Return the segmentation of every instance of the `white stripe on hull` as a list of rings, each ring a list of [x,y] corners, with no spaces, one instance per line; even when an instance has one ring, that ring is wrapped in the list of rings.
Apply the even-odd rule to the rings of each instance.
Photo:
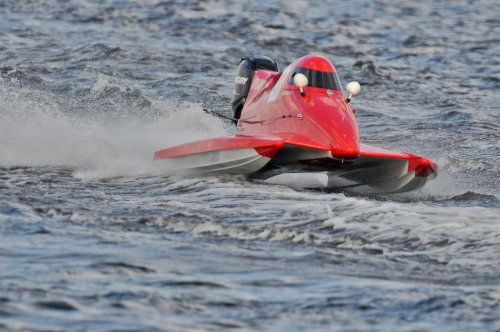
[[[269,162],[270,158],[258,154],[256,150],[252,148],[245,148],[241,149],[233,149],[212,151],[171,158],[160,159],[170,172],[176,174],[216,174],[220,173],[227,174],[238,174],[245,175],[257,172]]]

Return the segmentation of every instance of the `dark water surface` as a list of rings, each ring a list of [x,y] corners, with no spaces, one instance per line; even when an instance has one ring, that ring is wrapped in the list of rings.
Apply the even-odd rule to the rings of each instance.
[[[368,331],[500,331],[500,310],[500,9],[497,1],[344,1],[335,5],[320,1],[89,1],[4,1],[0,1],[0,330],[25,331],[191,330]],[[355,79],[363,84],[362,94],[353,101],[364,142],[432,157],[440,165],[440,176],[419,192],[402,195],[363,197],[294,189],[235,177],[184,178],[168,177],[151,158],[156,149],[199,138],[230,134],[234,128],[201,111],[205,106],[228,114],[233,78],[240,57],[251,53],[274,57],[282,68],[300,56],[311,53],[323,53],[333,61],[345,83]]]

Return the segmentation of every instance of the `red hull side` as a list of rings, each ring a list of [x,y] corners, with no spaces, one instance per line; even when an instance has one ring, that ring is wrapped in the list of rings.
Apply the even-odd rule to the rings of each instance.
[[[256,150],[259,154],[270,158],[283,147],[284,141],[279,138],[271,136],[236,136],[234,137],[223,137],[196,141],[160,150],[155,152],[154,157],[156,159],[172,158],[214,151],[237,149],[244,149],[251,148]]]

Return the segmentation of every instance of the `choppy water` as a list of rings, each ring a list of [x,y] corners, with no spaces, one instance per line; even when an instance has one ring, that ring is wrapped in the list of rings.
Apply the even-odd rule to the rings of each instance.
[[[227,1],[15,1],[0,1],[0,330],[240,330],[438,331],[500,330],[500,83],[500,26],[498,1],[353,1],[330,4],[322,2],[276,1],[231,2]],[[320,52],[332,59],[345,83],[356,78],[365,88],[354,101],[364,142],[426,155],[439,163],[441,175],[419,192],[403,195],[364,197],[300,190],[234,177],[187,179],[166,176],[152,160],[153,150],[193,139],[232,133],[231,126],[202,112],[202,106],[228,113],[233,77],[240,57],[250,53],[275,57],[281,68],[302,55]]]

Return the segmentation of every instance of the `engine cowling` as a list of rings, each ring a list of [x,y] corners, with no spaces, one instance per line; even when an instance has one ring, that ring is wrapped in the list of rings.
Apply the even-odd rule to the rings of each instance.
[[[240,63],[237,70],[236,76],[234,81],[235,85],[233,93],[232,104],[233,118],[239,119],[248,94],[255,71],[263,69],[273,71],[278,71],[278,66],[275,60],[265,56],[248,56],[241,59]]]

